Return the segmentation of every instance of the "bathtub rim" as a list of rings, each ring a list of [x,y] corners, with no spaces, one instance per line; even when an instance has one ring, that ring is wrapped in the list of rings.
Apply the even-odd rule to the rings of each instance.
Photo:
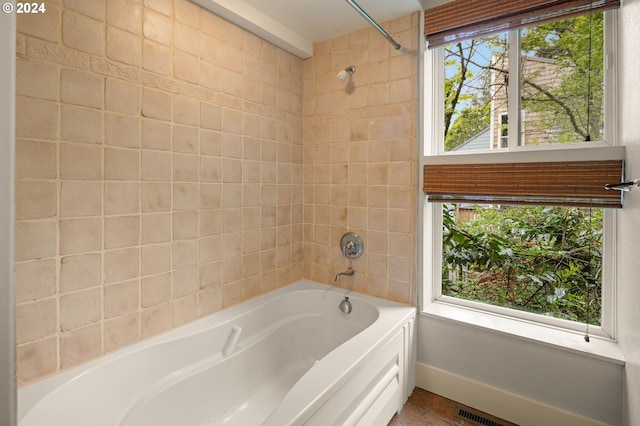
[[[406,312],[402,316],[403,320],[396,323],[401,324],[417,312],[415,307],[360,293],[352,290],[320,283],[306,279],[301,279],[278,289],[198,319],[191,322],[166,331],[156,336],[136,341],[117,350],[85,363],[28,385],[18,390],[17,413],[18,424],[44,397],[59,387],[99,367],[105,363],[111,362],[147,347],[168,342],[205,331],[213,326],[219,326],[230,323],[240,316],[245,315],[286,294],[304,292],[311,290],[327,293],[334,293],[341,296],[347,296],[354,301],[360,301],[373,306],[377,309],[377,318],[361,332],[328,353],[325,358],[333,354],[337,349],[346,345],[351,348],[358,354],[356,359],[351,365],[357,365],[367,354],[362,352],[363,348],[363,342],[351,343],[365,332],[368,336],[367,330],[376,330],[381,327],[382,312],[390,308],[406,308]],[[394,326],[392,330],[377,339],[368,350],[372,351],[388,338],[390,334],[399,328]],[[348,380],[348,372],[340,367],[340,376],[330,384],[335,386]],[[296,418],[308,411],[309,407],[306,404]],[[312,402],[323,399],[323,395],[318,395]],[[282,405],[283,400],[274,411]]]

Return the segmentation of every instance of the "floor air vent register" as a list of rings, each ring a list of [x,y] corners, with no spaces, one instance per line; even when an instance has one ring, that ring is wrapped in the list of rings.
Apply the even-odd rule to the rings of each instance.
[[[466,420],[465,424],[470,423],[468,424],[483,426],[507,426],[507,424],[487,417],[483,413],[467,408],[456,406],[454,415],[459,418]]]

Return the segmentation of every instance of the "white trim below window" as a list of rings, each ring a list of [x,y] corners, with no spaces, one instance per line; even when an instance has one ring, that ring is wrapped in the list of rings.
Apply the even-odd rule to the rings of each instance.
[[[624,356],[619,344],[609,339],[591,335],[589,343],[582,338],[584,333],[552,326],[547,324],[509,317],[498,314],[463,306],[451,304],[443,301],[437,301],[428,304],[423,310],[421,314],[456,322],[525,340],[541,344],[613,363],[619,365],[625,365]]]

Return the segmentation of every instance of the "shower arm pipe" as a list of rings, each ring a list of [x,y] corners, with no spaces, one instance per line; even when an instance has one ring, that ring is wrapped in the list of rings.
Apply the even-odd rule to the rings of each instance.
[[[393,45],[394,49],[399,52],[403,50],[403,46],[392,38],[378,23],[374,20],[353,0],[346,0],[352,7],[372,25],[378,30],[389,43]]]

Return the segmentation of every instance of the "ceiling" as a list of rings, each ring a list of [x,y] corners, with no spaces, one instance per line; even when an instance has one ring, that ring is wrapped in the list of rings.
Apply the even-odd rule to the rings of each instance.
[[[370,25],[346,0],[192,0],[192,1],[291,52],[303,58],[313,56],[313,43],[326,40],[364,28]],[[434,0],[356,0],[358,5],[374,20],[380,24],[424,8],[428,2],[433,4]]]

